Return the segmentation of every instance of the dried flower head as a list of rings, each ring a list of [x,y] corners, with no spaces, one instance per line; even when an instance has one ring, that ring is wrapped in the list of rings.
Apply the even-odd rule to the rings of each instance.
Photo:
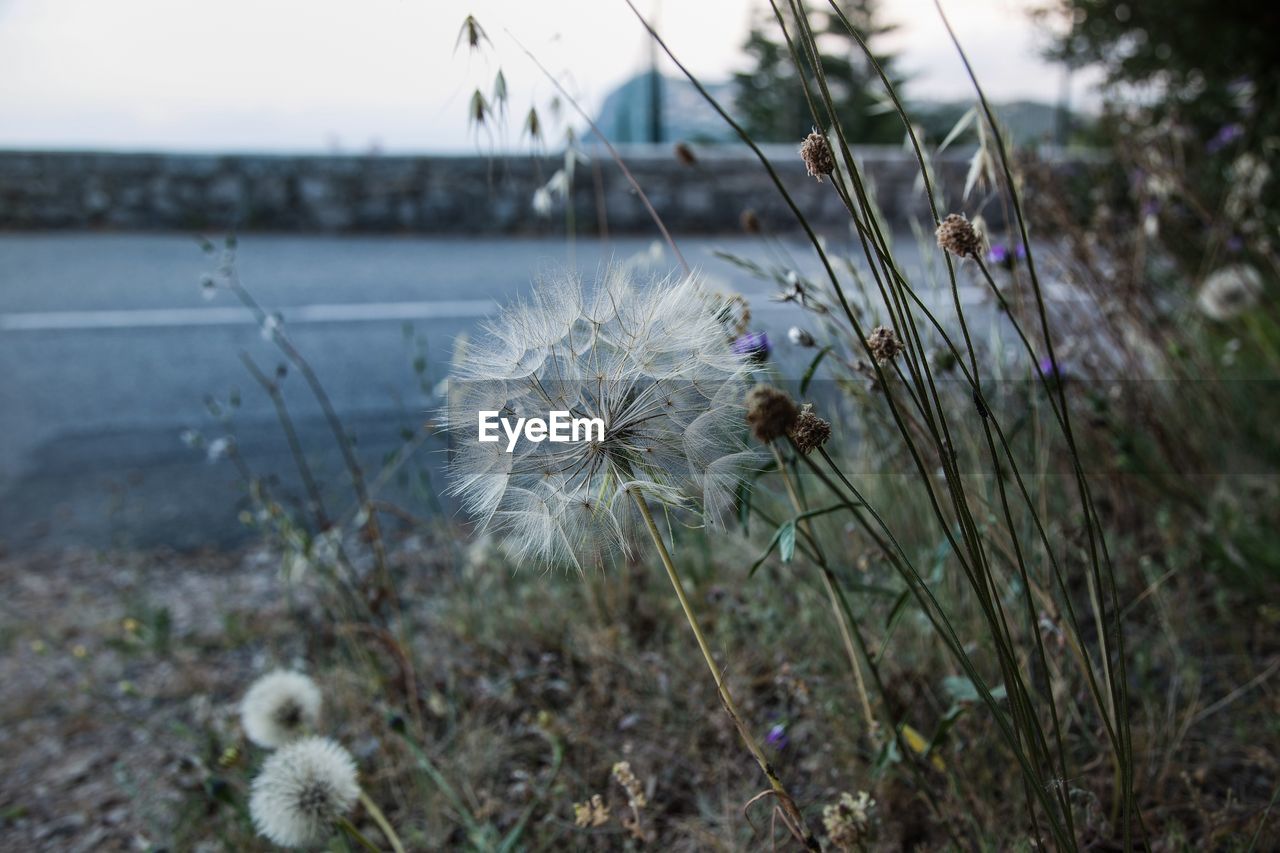
[[[936,230],[937,243],[940,248],[962,258],[970,257],[975,258],[980,256],[982,248],[982,239],[973,225],[964,215],[953,213],[944,218]]]
[[[538,284],[531,302],[509,307],[486,326],[487,338],[456,361],[450,382],[447,421],[455,438],[450,468],[451,490],[483,528],[496,532],[517,560],[582,567],[626,548],[639,517],[631,496],[637,492],[668,507],[691,510],[714,525],[732,505],[735,490],[747,472],[760,466],[760,455],[746,447],[740,434],[749,360],[733,351],[720,316],[695,278],[635,288],[627,271],[615,266],[589,295],[571,275]],[[547,418],[551,411],[565,411],[575,418],[599,418],[603,423],[603,439],[551,443],[519,434],[510,442],[478,442],[477,412],[497,411],[508,425],[523,417]]]
[[[799,451],[805,455],[822,446],[829,440],[831,433],[831,425],[826,421],[812,412],[812,404],[806,403],[788,433]]]
[[[591,828],[602,826],[608,823],[610,816],[610,811],[600,794],[594,794],[589,801],[573,804],[575,824],[580,827]]]
[[[632,809],[637,811],[644,808],[648,803],[642,785],[639,780],[634,774],[628,761],[615,763],[612,769],[612,776],[626,792],[628,797],[628,804]]]
[[[766,444],[785,435],[795,422],[799,414],[797,407],[788,394],[772,386],[761,384],[752,388],[746,398],[746,419],[757,439]]]
[[[835,166],[834,158],[827,140],[824,136],[815,129],[806,138],[801,145],[800,153],[809,175],[814,177],[821,183],[823,176],[828,176],[833,173]]]
[[[876,326],[867,339],[867,346],[871,354],[879,364],[886,364],[890,362],[902,352],[904,348],[895,331],[891,328],[883,326]]]
[[[872,837],[875,827],[875,801],[864,791],[860,791],[856,798],[847,792],[842,794],[837,803],[825,807],[823,813],[824,826],[832,846],[841,851],[853,851],[861,849]]]
[[[758,214],[753,208],[748,208],[743,210],[740,216],[740,225],[743,231],[749,234],[757,234],[761,232],[762,228],[761,222]]]
[[[241,721],[246,735],[253,743],[266,748],[277,748],[295,740],[314,728],[318,720],[322,701],[320,691],[311,678],[298,672],[276,670],[261,677],[254,682],[241,701],[240,708]]]
[[[1236,264],[1219,269],[1208,276],[1197,293],[1196,304],[1200,311],[1212,320],[1224,321],[1238,316],[1257,302],[1263,288],[1261,276],[1254,267],[1244,264]]]
[[[691,146],[685,142],[681,141],[675,144],[673,151],[678,162],[687,167],[692,167],[697,165],[698,159]]]
[[[277,845],[295,848],[319,845],[332,834],[334,822],[352,811],[360,793],[355,762],[344,747],[327,738],[309,737],[285,746],[269,757],[251,786],[250,813],[257,832]]]

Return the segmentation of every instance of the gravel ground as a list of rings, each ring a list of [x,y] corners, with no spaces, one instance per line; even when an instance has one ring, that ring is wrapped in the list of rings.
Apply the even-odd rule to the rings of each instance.
[[[0,730],[0,850],[52,850],[65,851],[149,850],[170,834],[190,787],[200,785],[189,733],[215,715],[227,715],[255,661],[244,637],[265,628],[285,607],[264,554],[181,556],[160,553],[111,555],[73,552],[0,560],[5,597],[0,602],[0,684],[4,684]]]

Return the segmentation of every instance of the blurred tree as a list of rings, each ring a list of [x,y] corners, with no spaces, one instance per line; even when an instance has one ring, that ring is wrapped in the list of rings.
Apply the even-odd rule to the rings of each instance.
[[[1050,55],[1076,66],[1093,65],[1104,72],[1103,129],[1118,160],[1129,168],[1128,203],[1139,209],[1143,226],[1200,278],[1214,265],[1230,261],[1264,262],[1276,271],[1280,266],[1274,235],[1280,223],[1280,187],[1270,166],[1280,148],[1280,61],[1274,42],[1280,30],[1280,4],[1272,0],[1128,0],[1050,0],[1036,13],[1054,34]]]
[[[784,3],[780,3],[789,36],[801,57],[799,62],[793,61],[776,16],[771,6],[757,7],[744,49],[752,65],[747,71],[734,74],[737,113],[747,130],[759,141],[790,142],[804,138],[814,124],[805,96],[800,74],[808,81],[816,102],[821,97],[814,69],[802,44],[799,27]],[[882,84],[859,44],[834,11],[810,8],[809,23],[818,45],[821,65],[836,106],[836,115],[850,141],[869,143],[899,142],[904,132],[896,115],[884,107]],[[877,60],[897,86],[901,81],[893,69],[894,56],[874,50],[874,41],[895,28],[877,23],[876,0],[843,0],[839,4],[844,15],[873,50]]]
[[[1280,117],[1275,108],[1280,100],[1280,56],[1274,43],[1280,30],[1280,4],[1270,0],[1160,0],[1156,2],[1123,2],[1119,0],[1056,0],[1039,12],[1057,34],[1050,55],[1074,65],[1097,64],[1104,69],[1109,84],[1146,99],[1156,108],[1176,111],[1211,134],[1227,123],[1241,118],[1240,108],[1244,106],[1261,125],[1257,129],[1270,135],[1280,126]]]

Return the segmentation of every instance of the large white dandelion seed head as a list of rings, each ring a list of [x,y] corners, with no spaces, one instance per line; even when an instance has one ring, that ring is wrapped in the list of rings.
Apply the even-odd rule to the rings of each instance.
[[[276,670],[261,677],[254,682],[241,701],[240,710],[242,725],[247,737],[254,743],[265,748],[278,748],[313,730],[318,720],[322,701],[320,690],[308,676],[297,672]]]
[[[332,835],[335,821],[351,812],[360,794],[355,762],[347,750],[332,740],[321,737],[308,737],[283,747],[268,758],[252,784],[249,806],[251,817],[257,832],[279,846],[295,848],[319,845]]]
[[[733,351],[715,302],[692,276],[636,288],[627,270],[614,266],[590,290],[569,273],[538,282],[531,300],[506,308],[453,364],[446,417],[453,439],[449,489],[482,528],[497,534],[518,561],[584,568],[626,549],[636,520],[633,490],[665,508],[691,512],[713,526],[732,505],[738,484],[763,461],[745,442],[743,398],[749,383],[747,357]],[[604,421],[604,438],[569,442],[536,441],[521,433],[509,453],[505,431],[497,442],[478,442],[479,411],[496,411],[513,426],[519,417],[547,419],[554,410]]]

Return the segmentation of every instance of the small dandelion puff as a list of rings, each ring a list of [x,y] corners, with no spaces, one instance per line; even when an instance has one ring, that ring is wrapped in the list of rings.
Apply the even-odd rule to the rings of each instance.
[[[812,410],[812,404],[806,403],[802,408],[800,413],[787,433],[801,454],[806,455],[823,446],[829,439],[832,431],[830,423],[817,415]]]
[[[788,332],[788,339],[792,345],[809,348],[816,346],[816,340],[812,334],[800,326],[792,326]]]
[[[866,344],[873,358],[881,365],[888,364],[904,350],[903,346],[895,331],[891,328],[883,326],[876,326],[866,340]]]
[[[687,511],[707,525],[717,526],[732,506],[737,485],[763,462],[760,453],[745,446],[740,433],[749,361],[733,350],[707,293],[695,278],[664,281],[639,289],[626,268],[614,265],[590,293],[570,274],[539,282],[530,301],[507,307],[453,365],[446,418],[455,446],[449,467],[450,493],[461,498],[462,508],[509,550],[517,561],[581,569],[627,551],[641,520],[632,496],[639,493],[671,510]],[[587,423],[576,440],[554,441],[518,429],[519,418],[549,419],[554,411]],[[498,412],[498,441],[479,441],[478,412]]]
[[[301,673],[277,669],[257,679],[246,693],[240,705],[241,722],[248,739],[261,747],[276,748],[295,740],[314,728],[318,720],[322,701],[320,691],[312,679]]]
[[[279,846],[292,848],[319,846],[332,835],[335,822],[352,812],[360,793],[355,762],[347,750],[329,738],[309,737],[283,747],[268,758],[252,784],[249,804],[251,817],[258,833]]]
[[[265,316],[261,322],[260,327],[260,334],[263,340],[270,341],[273,339],[280,329],[282,324],[279,315],[273,313]]]
[[[230,437],[220,437],[207,443],[206,448],[206,458],[209,463],[214,463],[227,455],[232,445]]]
[[[1243,264],[1236,264],[1219,269],[1208,276],[1197,293],[1196,305],[1204,315],[1215,321],[1226,321],[1238,316],[1256,303],[1263,290],[1262,278],[1254,267]]]
[[[953,213],[944,218],[937,228],[935,234],[938,246],[947,252],[962,258],[979,258],[982,250],[982,239],[972,223],[964,215]]]
[[[200,289],[202,298],[207,301],[211,300],[215,298],[218,286],[217,278],[213,274],[206,273],[200,277]]]
[[[823,823],[832,846],[841,851],[854,851],[862,849],[873,838],[876,822],[875,808],[876,802],[864,791],[860,791],[856,797],[849,793],[843,793],[836,803],[826,806],[823,811]]]
[[[610,818],[610,812],[601,795],[595,794],[587,801],[573,804],[575,824],[579,827],[586,828],[593,828],[602,826],[608,823]]]
[[[784,392],[772,386],[762,384],[752,388],[746,397],[746,420],[757,439],[766,444],[785,435],[795,422],[799,414],[798,410],[790,396]]]
[[[535,189],[531,202],[531,209],[539,216],[545,218],[549,217],[552,211],[553,201],[551,192],[544,186]]]
[[[814,129],[806,138],[801,145],[799,150],[808,174],[821,182],[823,177],[831,175],[835,167],[835,161],[826,137]]]

